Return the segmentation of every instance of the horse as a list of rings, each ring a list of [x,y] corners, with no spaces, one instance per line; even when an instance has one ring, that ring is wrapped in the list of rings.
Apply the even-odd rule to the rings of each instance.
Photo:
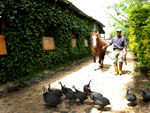
[[[107,47],[104,46],[108,45],[106,41],[100,38],[99,33],[91,32],[91,49],[93,57],[94,63],[95,65],[96,63],[96,55],[100,56],[99,57],[99,68],[102,67],[103,67],[103,63],[105,54]]]

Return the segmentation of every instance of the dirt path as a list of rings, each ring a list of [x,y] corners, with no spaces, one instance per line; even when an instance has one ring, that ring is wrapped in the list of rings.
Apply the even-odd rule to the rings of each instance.
[[[81,105],[76,103],[69,105],[68,101],[63,98],[62,99],[62,104],[60,104],[55,108],[50,108],[46,107],[44,100],[43,102],[43,97],[42,86],[45,86],[51,83],[51,86],[56,88],[60,88],[60,85],[57,83],[60,81],[68,87],[75,85],[78,89],[83,90],[83,85],[87,84],[91,78],[92,81],[91,86],[92,91],[100,92],[106,97],[110,99],[111,105],[110,105],[106,107],[104,112],[107,113],[150,113],[150,107],[148,104],[144,104],[141,102],[141,98],[138,93],[134,90],[131,90],[131,91],[136,93],[138,96],[137,106],[133,107],[130,107],[126,104],[128,103],[125,98],[126,90],[128,86],[132,89],[136,87],[136,83],[135,77],[138,76],[138,73],[134,72],[134,68],[136,63],[135,59],[136,59],[134,55],[133,54],[129,52],[128,55],[128,66],[124,65],[123,70],[123,75],[119,76],[114,76],[114,70],[111,62],[112,62],[110,58],[106,55],[104,63],[104,67],[103,69],[99,69],[96,71],[93,70],[93,60],[89,58],[86,62],[82,63],[77,66],[73,66],[68,69],[59,72],[54,76],[37,84],[19,91],[0,98],[0,113],[99,113],[99,109],[97,106],[93,107],[88,103],[92,101],[90,99],[86,100],[84,104]],[[108,48],[109,51],[111,51],[111,48]],[[143,105],[143,107],[140,106]]]

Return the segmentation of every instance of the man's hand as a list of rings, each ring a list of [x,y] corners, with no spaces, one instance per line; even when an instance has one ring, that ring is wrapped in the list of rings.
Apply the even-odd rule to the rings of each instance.
[[[105,45],[107,46],[103,46],[102,49],[105,49],[109,46],[111,45]]]
[[[127,56],[127,51],[125,51],[125,55]]]
[[[125,45],[125,54],[127,57],[127,47]]]
[[[108,46],[103,46],[102,49],[106,49],[107,47]]]

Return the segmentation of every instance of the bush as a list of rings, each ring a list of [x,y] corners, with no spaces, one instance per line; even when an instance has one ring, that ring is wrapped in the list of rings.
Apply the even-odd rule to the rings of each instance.
[[[142,68],[143,71],[144,69],[144,72],[148,72],[150,69],[150,28],[149,30],[150,22],[150,7],[146,6],[147,7],[143,6],[138,6],[140,7],[135,7],[130,10],[129,16],[131,25],[129,29],[130,34],[129,38],[130,42],[129,46],[131,50],[135,52]]]

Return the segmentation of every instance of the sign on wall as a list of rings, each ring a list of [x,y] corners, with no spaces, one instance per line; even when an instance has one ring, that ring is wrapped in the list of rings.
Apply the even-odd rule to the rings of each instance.
[[[46,50],[54,50],[55,49],[54,38],[50,37],[43,37],[43,49]]]
[[[4,36],[5,35],[0,35],[0,55],[7,55],[6,42]]]
[[[7,55],[6,42],[4,36],[4,31],[3,33],[4,26],[4,22],[1,16],[0,21],[0,55]]]
[[[77,39],[73,38],[72,41],[72,47],[75,48],[77,44],[75,43],[77,43]]]
[[[88,40],[86,38],[84,41],[84,46],[87,47],[88,47]]]

